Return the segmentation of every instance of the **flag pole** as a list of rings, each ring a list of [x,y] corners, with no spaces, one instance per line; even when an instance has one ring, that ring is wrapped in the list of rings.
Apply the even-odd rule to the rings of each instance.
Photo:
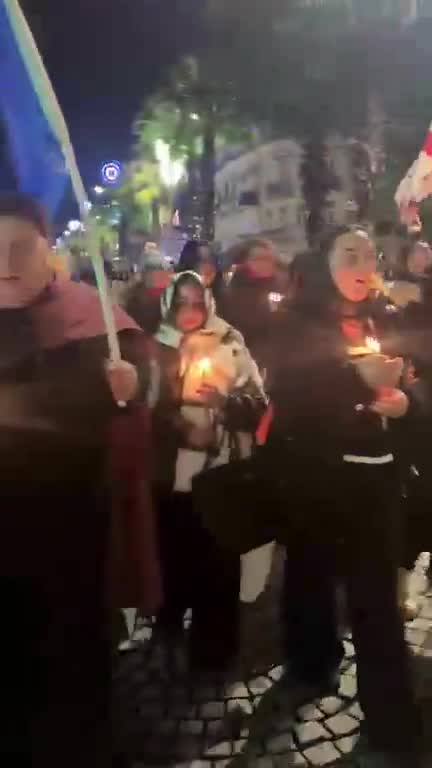
[[[69,173],[75,197],[78,204],[82,221],[84,226],[87,249],[94,269],[107,335],[110,357],[113,362],[118,362],[121,358],[120,349],[112,305],[102,257],[98,247],[96,229],[90,214],[91,206],[86,193],[66,123],[54,90],[29,26],[17,0],[4,0],[5,6],[21,55],[43,111],[62,149],[66,168]]]

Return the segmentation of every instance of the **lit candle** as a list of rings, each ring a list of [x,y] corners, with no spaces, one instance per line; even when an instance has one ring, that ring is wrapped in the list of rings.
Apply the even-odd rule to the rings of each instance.
[[[210,358],[206,357],[199,361],[197,365],[197,369],[200,377],[204,381],[212,372],[212,364]]]
[[[381,352],[381,345],[377,338],[376,337],[368,336],[365,340],[365,346],[373,353],[380,354]]]
[[[270,292],[268,296],[269,303],[271,311],[276,311],[279,305],[283,299],[283,295],[277,292]]]

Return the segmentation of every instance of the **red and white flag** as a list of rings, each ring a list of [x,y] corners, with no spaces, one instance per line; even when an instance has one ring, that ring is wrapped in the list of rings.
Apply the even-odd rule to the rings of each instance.
[[[401,220],[409,226],[417,225],[421,226],[419,218],[419,204],[427,198],[432,195],[432,124],[431,124],[424,144],[417,158],[400,183],[396,192],[395,199],[399,209]]]

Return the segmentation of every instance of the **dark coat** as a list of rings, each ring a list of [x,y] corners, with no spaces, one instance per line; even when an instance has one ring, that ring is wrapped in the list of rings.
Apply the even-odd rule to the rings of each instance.
[[[251,278],[243,269],[239,269],[234,275],[225,295],[223,306],[223,316],[230,324],[241,332],[253,358],[261,369],[265,368],[267,350],[272,334],[274,315],[271,310],[269,302],[269,293],[275,289],[273,280],[261,280]]]
[[[301,452],[328,460],[341,461],[343,454],[378,455],[391,452],[391,431],[383,432],[380,417],[367,410],[376,395],[363,381],[347,355],[348,340],[344,338],[337,315],[300,305],[290,310],[280,319],[278,329],[272,340],[269,367],[270,395],[274,410],[271,440],[291,438],[298,444]],[[364,335],[370,335],[370,327],[374,328],[381,340],[383,352],[395,347],[393,311],[387,315],[382,306],[371,303],[365,306],[358,320],[360,327],[364,326]]]

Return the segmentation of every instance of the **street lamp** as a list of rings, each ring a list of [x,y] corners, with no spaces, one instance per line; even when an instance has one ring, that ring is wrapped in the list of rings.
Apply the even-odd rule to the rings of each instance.
[[[105,190],[104,189],[102,186],[98,185],[97,184],[94,188],[94,193],[99,196],[103,195]]]

